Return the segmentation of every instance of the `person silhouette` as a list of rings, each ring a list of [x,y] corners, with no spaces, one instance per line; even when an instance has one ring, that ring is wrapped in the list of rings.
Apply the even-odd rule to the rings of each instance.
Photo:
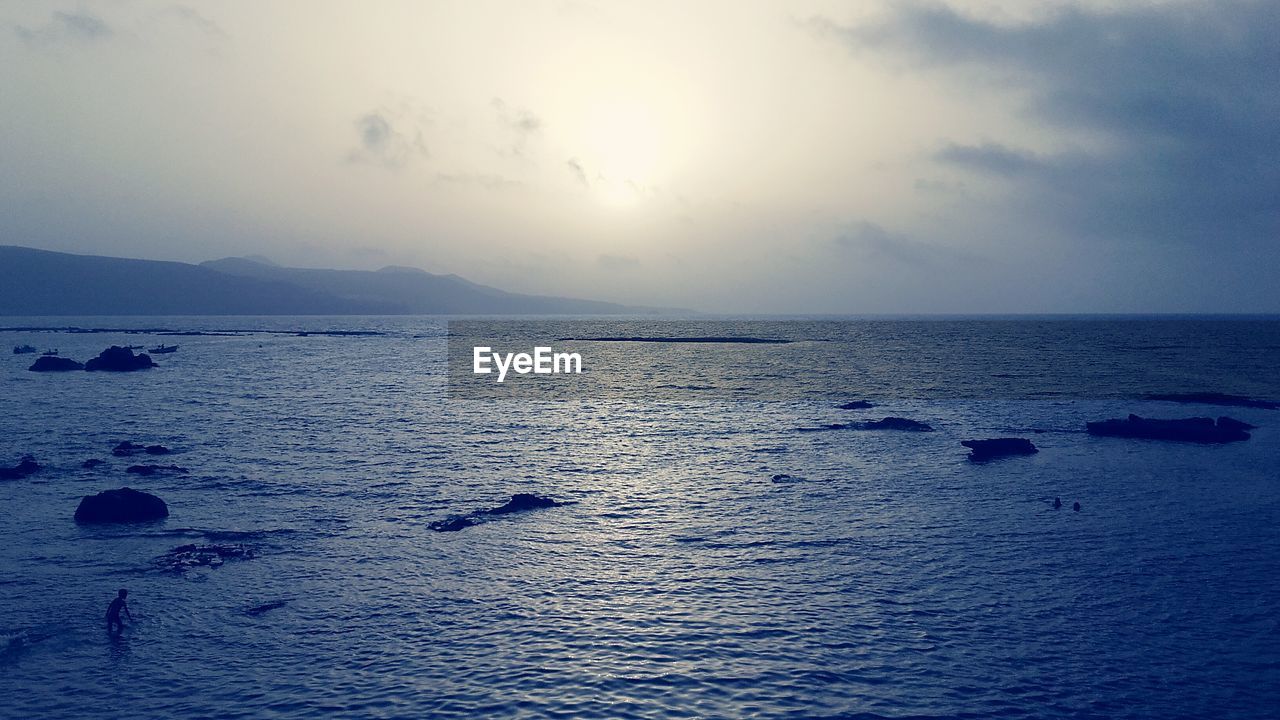
[[[1055,497],[1053,504],[1054,509],[1058,509],[1060,508],[1062,504],[1060,498],[1061,497]]]
[[[134,620],[126,604],[126,598],[128,593],[127,589],[120,589],[116,598],[112,600],[108,608],[106,616],[107,630],[109,634],[114,631],[118,633],[123,631],[123,623],[121,616],[122,610],[132,623]]]
[[[1073,505],[1073,510],[1077,512],[1081,511],[1081,506],[1079,502],[1075,502]]]

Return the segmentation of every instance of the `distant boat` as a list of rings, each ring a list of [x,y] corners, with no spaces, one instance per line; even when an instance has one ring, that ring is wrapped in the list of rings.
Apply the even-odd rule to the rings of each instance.
[[[13,350],[13,354],[26,354],[38,352],[36,348],[30,345],[22,345],[20,346],[14,346]]]
[[[176,352],[180,346],[177,345],[169,346],[162,344],[161,345],[150,349],[149,352],[155,354],[167,354]]]
[[[59,352],[57,349],[50,349],[42,353],[43,356],[50,357],[58,356]]]

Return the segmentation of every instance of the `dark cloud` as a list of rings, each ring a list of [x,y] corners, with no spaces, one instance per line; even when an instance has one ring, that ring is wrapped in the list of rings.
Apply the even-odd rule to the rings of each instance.
[[[406,132],[396,128],[385,112],[372,112],[361,117],[354,123],[359,136],[359,148],[348,155],[349,162],[360,162],[376,164],[391,168],[401,168],[417,157],[426,157],[428,153],[420,128],[415,127]]]
[[[45,45],[69,42],[92,42],[110,37],[113,33],[112,28],[100,18],[86,11],[72,12],[53,11],[49,22],[37,28],[29,28],[18,25],[14,25],[14,31],[21,40],[29,45]]]
[[[1030,23],[1002,24],[972,18],[941,4],[900,5],[884,23],[847,28],[821,18],[810,25],[858,52],[890,53],[910,58],[923,67],[949,72],[955,81],[990,87],[992,79],[1029,99],[1024,111],[1039,123],[1093,134],[1103,140],[1110,150],[1038,154],[996,143],[946,145],[934,158],[943,164],[986,175],[1019,178],[1014,190],[1016,204],[1074,233],[1099,237],[1251,243],[1275,241],[1280,232],[1280,73],[1280,2],[1231,0],[1211,3],[1142,4],[1109,11],[1067,8]]]

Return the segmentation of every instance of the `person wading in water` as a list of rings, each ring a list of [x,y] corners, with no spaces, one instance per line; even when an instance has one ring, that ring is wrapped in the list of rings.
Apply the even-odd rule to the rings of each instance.
[[[107,631],[112,634],[113,630],[118,633],[123,631],[123,622],[120,615],[122,611],[129,619],[132,624],[134,620],[126,604],[126,599],[128,592],[126,589],[120,589],[116,598],[111,601],[106,614]]]

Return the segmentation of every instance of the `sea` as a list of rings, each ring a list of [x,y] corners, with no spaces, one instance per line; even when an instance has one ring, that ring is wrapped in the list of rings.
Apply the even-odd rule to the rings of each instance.
[[[43,467],[32,476],[0,481],[0,718],[57,718],[1276,718],[1280,700],[1280,410],[1149,400],[1150,393],[1213,392],[1280,401],[1280,319],[1273,317],[444,318],[438,317],[253,317],[0,318],[0,467],[30,455]],[[1226,415],[1256,425],[1247,441],[1213,445],[1089,436],[1085,422],[1133,415],[1158,418]],[[10,355],[9,346],[29,345],[83,362],[111,345],[157,346],[180,346],[140,373],[29,373],[34,354]],[[123,485],[158,495],[168,504],[168,519],[144,524],[78,525],[72,517],[82,497]],[[476,375],[468,364],[478,345],[579,352],[583,373]],[[971,463],[964,439],[1027,437],[1038,454]],[[848,424],[892,415],[928,423],[933,432],[855,430]],[[501,515],[486,514],[520,492],[552,498],[557,506]],[[122,587],[133,619],[119,635],[106,632],[104,611]],[[118,457],[111,450],[121,441],[167,446],[170,455]],[[453,533],[435,529],[459,515],[478,521]],[[182,467],[144,476],[126,470],[145,463]]]

